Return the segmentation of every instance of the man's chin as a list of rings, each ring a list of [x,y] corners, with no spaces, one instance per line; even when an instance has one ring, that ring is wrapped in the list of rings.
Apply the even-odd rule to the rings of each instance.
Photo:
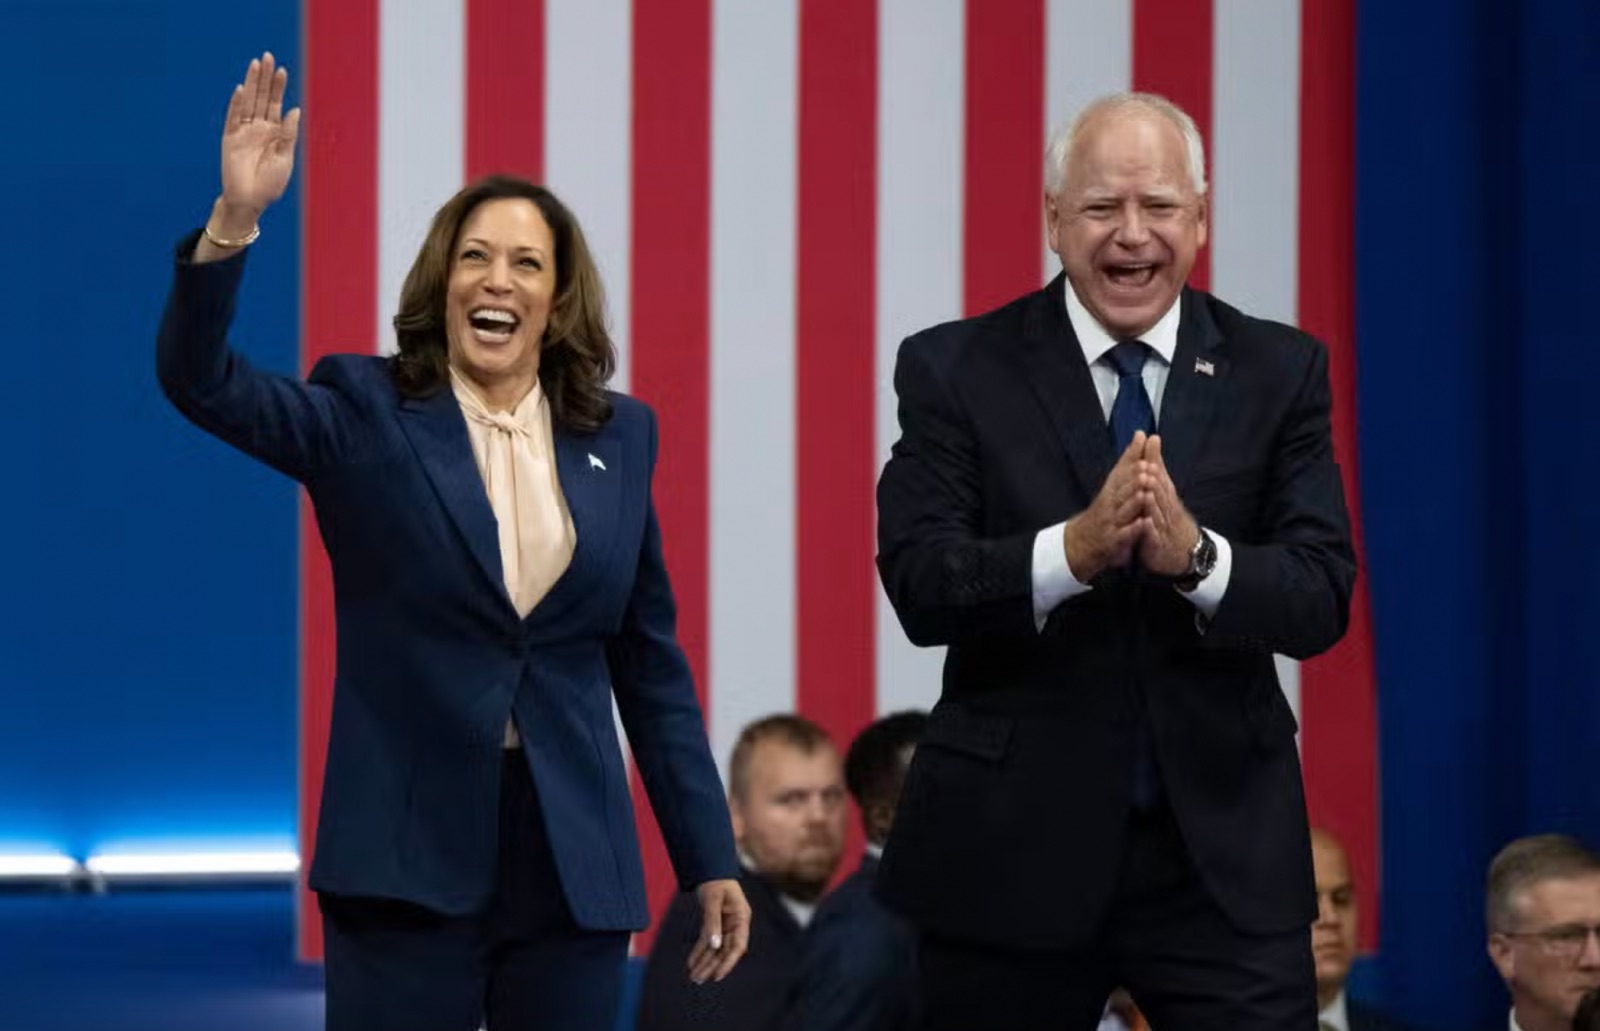
[[[801,902],[810,903],[818,901],[826,891],[827,881],[796,878],[772,878],[775,887],[783,894]]]
[[[1116,338],[1123,339],[1139,337],[1150,331],[1170,307],[1170,302],[1163,296],[1129,296],[1109,290],[1096,298],[1099,317],[1106,329]]]

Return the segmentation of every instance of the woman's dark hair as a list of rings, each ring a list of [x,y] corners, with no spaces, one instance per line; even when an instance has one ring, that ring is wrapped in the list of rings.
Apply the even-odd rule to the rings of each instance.
[[[616,351],[605,326],[604,294],[599,274],[574,214],[548,189],[517,177],[492,174],[462,189],[438,211],[403,285],[394,324],[400,348],[390,367],[400,391],[410,396],[427,395],[447,385],[449,374],[445,316],[448,285],[459,233],[472,212],[488,201],[512,198],[524,199],[536,205],[552,232],[555,245],[556,288],[540,353],[539,376],[555,425],[586,432],[597,431],[612,414],[605,387],[616,367]]]

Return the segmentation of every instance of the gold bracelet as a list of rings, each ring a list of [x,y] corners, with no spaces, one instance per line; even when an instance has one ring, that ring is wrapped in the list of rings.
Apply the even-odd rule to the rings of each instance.
[[[236,240],[228,240],[219,238],[213,234],[208,224],[203,227],[203,233],[206,239],[211,242],[214,246],[225,249],[239,249],[256,241],[260,234],[259,223],[243,238]]]

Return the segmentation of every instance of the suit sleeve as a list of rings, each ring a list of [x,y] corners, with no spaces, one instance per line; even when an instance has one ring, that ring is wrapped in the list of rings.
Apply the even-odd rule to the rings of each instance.
[[[1330,649],[1344,634],[1357,570],[1339,469],[1334,458],[1330,419],[1331,401],[1326,350],[1315,345],[1278,437],[1257,543],[1232,539],[1233,563],[1228,586],[1204,638],[1208,645],[1272,651],[1301,660]]]
[[[636,577],[620,634],[609,642],[607,654],[619,711],[638,767],[682,890],[688,891],[707,880],[737,878],[738,868],[725,794],[710,750],[690,668],[676,637],[675,603],[663,556],[660,526],[651,500],[642,541]],[[648,417],[649,463],[652,477],[658,445],[654,415]]]
[[[179,244],[174,278],[157,340],[157,375],[164,394],[183,415],[200,428],[283,473],[303,482],[332,461],[340,445],[340,395],[332,388],[258,370],[228,345],[227,336],[234,314],[237,294],[248,253],[199,265],[189,260],[199,233],[192,234]]]
[[[947,370],[936,368],[927,356],[926,339],[913,337],[901,346],[895,374],[901,432],[878,482],[878,567],[884,588],[910,641],[920,646],[945,645],[1002,635],[1035,637],[1032,570],[1036,530],[998,538],[983,537],[982,469],[976,434],[947,387]]]

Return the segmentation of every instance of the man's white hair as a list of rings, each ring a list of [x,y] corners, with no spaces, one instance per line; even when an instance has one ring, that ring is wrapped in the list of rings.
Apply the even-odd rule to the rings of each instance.
[[[1136,109],[1166,117],[1179,131],[1184,140],[1191,183],[1198,194],[1206,194],[1205,158],[1203,141],[1196,123],[1183,109],[1161,95],[1144,92],[1121,92],[1098,98],[1086,106],[1068,123],[1058,128],[1052,133],[1046,152],[1045,183],[1047,195],[1057,197],[1064,185],[1073,147],[1083,126],[1091,119],[1100,115]]]

